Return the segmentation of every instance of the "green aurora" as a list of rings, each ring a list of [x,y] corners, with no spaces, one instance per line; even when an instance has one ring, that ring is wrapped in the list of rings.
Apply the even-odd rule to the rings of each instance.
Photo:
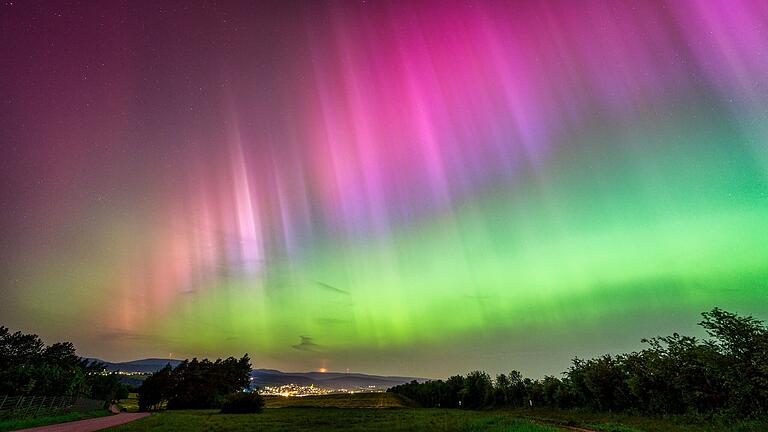
[[[395,3],[341,10],[329,4],[281,6],[261,15],[242,5],[221,6],[232,20],[192,7],[165,24],[141,19],[144,12],[131,9],[128,20],[100,25],[82,16],[122,16],[125,6],[95,4],[60,19],[68,25],[43,34],[22,26],[35,13],[16,10],[1,19],[14,34],[11,67],[1,85],[8,93],[0,127],[3,162],[0,325],[75,343],[81,354],[111,360],[157,357],[227,356],[249,352],[255,366],[288,370],[329,369],[439,377],[477,369],[537,376],[564,371],[572,357],[638,350],[641,338],[677,332],[698,334],[699,313],[715,307],[768,319],[768,62],[751,47],[768,46],[765,10],[750,2],[716,3],[642,3],[633,9],[588,1],[579,12],[558,4],[447,4],[435,10]],[[58,55],[43,62],[38,57],[50,46]]]

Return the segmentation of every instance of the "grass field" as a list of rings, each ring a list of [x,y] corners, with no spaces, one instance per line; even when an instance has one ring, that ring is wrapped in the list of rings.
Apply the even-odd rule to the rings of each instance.
[[[106,410],[96,410],[92,411],[79,413],[70,413],[57,416],[30,418],[23,419],[5,420],[0,421],[0,432],[32,427],[61,423],[79,420],[110,415],[110,413]]]
[[[601,432],[761,432],[768,430],[768,424],[752,422],[731,422],[683,417],[657,418],[618,414],[562,410],[540,410],[532,409],[473,411],[464,410],[413,408],[396,395],[389,393],[350,394],[301,397],[265,397],[265,409],[263,413],[250,415],[225,415],[213,410],[165,411],[146,418],[112,430],[121,431],[235,431],[240,430],[289,431],[496,431],[523,432],[562,431],[558,426],[574,426]]]
[[[542,409],[520,409],[507,411],[510,415],[523,417],[545,423],[569,426],[574,426],[601,432],[759,432],[768,431],[768,424],[756,421],[735,421],[731,419],[705,418],[689,416],[651,417],[618,413],[598,413],[583,411]]]
[[[265,408],[307,407],[322,408],[326,407],[343,408],[404,408],[409,406],[393,393],[362,393],[358,394],[338,394],[317,396],[295,397],[265,396]]]
[[[236,431],[242,430],[285,431],[419,431],[496,431],[519,432],[553,432],[562,430],[553,427],[540,425],[511,416],[488,412],[432,409],[376,409],[354,408],[281,408],[279,409],[266,409],[263,413],[243,415],[231,414],[220,414],[214,410],[169,411],[155,414],[151,416],[110,430],[117,431]]]

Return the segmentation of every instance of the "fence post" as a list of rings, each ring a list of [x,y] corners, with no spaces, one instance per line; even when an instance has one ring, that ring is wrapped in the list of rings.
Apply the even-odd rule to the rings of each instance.
[[[6,396],[4,397],[2,402],[0,402],[0,411],[1,411],[4,405],[4,404],[8,397],[8,395],[4,395]]]
[[[17,401],[17,402],[13,409],[14,411],[18,410],[21,406],[25,397],[23,396],[21,396]]]
[[[43,400],[41,401],[39,407],[38,405],[38,409],[35,412],[35,416],[36,418],[39,414],[41,408],[43,408],[46,398],[47,397],[43,396]]]
[[[35,396],[33,395],[29,405],[28,406],[24,413],[24,417],[26,417],[29,412],[29,411],[32,407],[33,403],[34,405]]]

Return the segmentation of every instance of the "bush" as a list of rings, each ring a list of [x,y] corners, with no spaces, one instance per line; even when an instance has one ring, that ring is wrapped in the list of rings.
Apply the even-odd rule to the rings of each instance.
[[[259,413],[261,412],[264,405],[264,400],[261,395],[254,391],[255,392],[239,392],[228,395],[221,409],[221,413],[230,414]]]

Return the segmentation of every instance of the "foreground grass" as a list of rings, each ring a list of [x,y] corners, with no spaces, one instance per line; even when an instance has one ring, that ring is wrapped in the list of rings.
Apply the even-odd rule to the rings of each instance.
[[[409,406],[399,397],[392,393],[360,393],[356,394],[337,394],[316,396],[294,397],[270,396],[265,396],[265,408],[304,407],[323,408],[327,407],[344,408],[404,408]]]
[[[105,410],[93,410],[95,411],[70,413],[57,416],[7,420],[0,420],[0,432],[33,427],[67,422],[105,416],[112,414]]]
[[[495,431],[518,432],[552,432],[562,430],[554,427],[540,425],[513,416],[491,411],[467,411],[440,409],[388,409],[342,408],[282,408],[278,409],[266,409],[262,414],[220,414],[215,410],[195,410],[167,411],[108,430],[117,431],[229,431],[252,430],[279,431],[411,431],[417,430],[440,431]]]
[[[761,432],[768,431],[768,423],[751,420],[738,421],[738,420],[707,417],[681,416],[657,417],[649,417],[618,413],[598,413],[586,411],[541,409],[519,409],[508,411],[509,415],[523,417],[549,424],[580,427],[600,432],[739,432]]]
[[[299,397],[265,397],[265,410],[262,414],[246,415],[223,415],[214,410],[168,411],[154,414],[150,417],[113,429],[123,431],[224,431],[249,430],[282,431],[407,431],[419,430],[442,431],[489,431],[534,432],[562,430],[556,426],[568,426],[603,432],[768,432],[768,424],[751,421],[736,421],[712,418],[682,417],[647,417],[624,414],[581,411],[525,408],[479,411],[443,409],[412,408],[409,402],[392,393],[364,393]]]

